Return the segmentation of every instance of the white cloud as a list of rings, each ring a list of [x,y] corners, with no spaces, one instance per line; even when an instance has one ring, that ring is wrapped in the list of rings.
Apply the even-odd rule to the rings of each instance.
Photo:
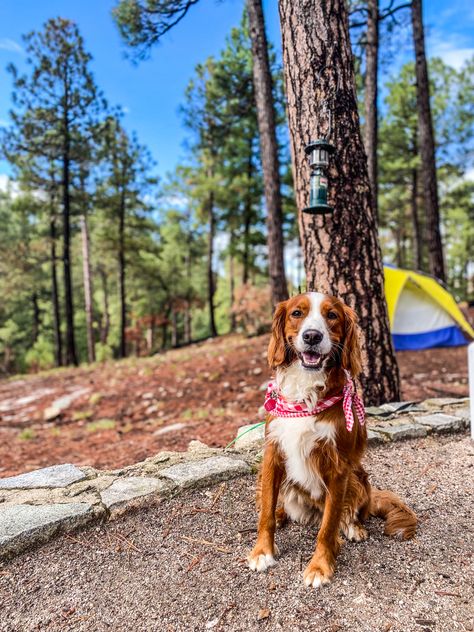
[[[0,174],[0,192],[8,193],[14,198],[18,196],[20,191],[19,192],[19,187],[17,182],[13,180],[6,174]]]
[[[472,46],[472,39],[457,33],[452,33],[448,34],[437,28],[432,30],[427,39],[427,45],[429,57],[439,57],[447,64],[459,70],[466,60],[474,55],[474,49]]]
[[[24,50],[22,46],[15,41],[11,39],[7,38],[0,38],[0,50],[4,50],[21,54],[24,54]]]

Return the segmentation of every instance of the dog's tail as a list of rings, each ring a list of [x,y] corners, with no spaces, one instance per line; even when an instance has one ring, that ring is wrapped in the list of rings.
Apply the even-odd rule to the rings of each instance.
[[[407,540],[411,538],[415,535],[417,524],[417,518],[414,512],[395,494],[389,491],[372,488],[371,491],[369,510],[370,515],[383,518],[385,521],[385,527],[384,534],[392,536],[400,536],[403,540]]]

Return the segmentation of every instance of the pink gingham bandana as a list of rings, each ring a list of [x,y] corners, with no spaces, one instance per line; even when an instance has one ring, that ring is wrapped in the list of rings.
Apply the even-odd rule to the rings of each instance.
[[[354,418],[353,407],[354,407],[360,424],[364,426],[365,420],[365,409],[363,403],[356,390],[354,382],[349,372],[345,370],[346,378],[346,384],[344,385],[342,394],[320,400],[316,404],[314,408],[309,409],[304,400],[292,402],[287,400],[278,392],[278,388],[275,382],[270,382],[268,386],[265,398],[264,405],[265,410],[271,415],[275,417],[294,418],[314,416],[331,407],[339,401],[343,400],[343,408],[347,430],[351,433],[354,423]]]

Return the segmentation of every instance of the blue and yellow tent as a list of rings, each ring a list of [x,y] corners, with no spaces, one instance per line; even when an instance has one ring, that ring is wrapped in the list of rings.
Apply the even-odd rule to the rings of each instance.
[[[407,270],[384,266],[385,291],[394,346],[396,350],[414,350],[434,347],[455,346],[468,344],[469,338],[474,339],[474,330],[469,324],[450,293],[445,289],[433,278],[427,275]]]

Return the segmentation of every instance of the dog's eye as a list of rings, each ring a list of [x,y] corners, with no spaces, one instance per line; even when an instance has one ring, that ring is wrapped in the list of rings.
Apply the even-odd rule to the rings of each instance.
[[[337,313],[333,311],[329,311],[327,314],[327,318],[330,320],[336,320],[338,318]]]
[[[297,309],[291,313],[292,318],[293,317],[298,318],[302,316],[302,311]]]

